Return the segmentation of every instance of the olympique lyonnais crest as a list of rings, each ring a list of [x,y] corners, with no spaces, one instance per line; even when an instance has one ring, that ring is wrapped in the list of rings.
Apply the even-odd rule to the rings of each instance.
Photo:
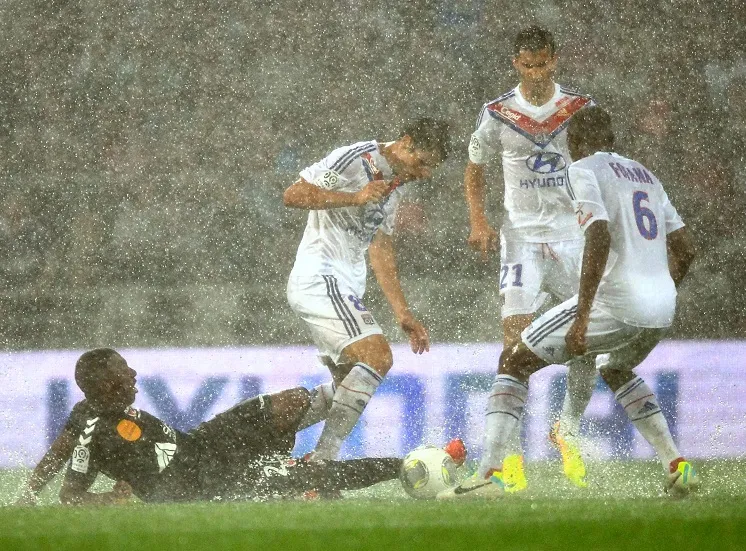
[[[361,157],[362,157],[363,166],[370,181],[378,180],[382,180],[384,179],[382,171],[376,166],[374,161],[372,157],[369,152],[364,152]]]

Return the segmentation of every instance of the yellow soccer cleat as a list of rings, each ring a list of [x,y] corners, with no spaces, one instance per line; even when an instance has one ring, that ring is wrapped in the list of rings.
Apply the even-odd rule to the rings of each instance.
[[[665,487],[666,492],[670,495],[677,498],[684,497],[693,491],[695,491],[699,488],[700,482],[696,472],[692,465],[682,457],[671,462],[670,470]]]
[[[502,468],[502,479],[504,486],[505,493],[514,493],[522,491],[527,488],[527,480],[525,474],[523,456],[515,454],[505,457]]]
[[[564,474],[574,485],[580,488],[587,488],[586,473],[586,468],[579,449],[572,436],[561,432],[559,420],[557,421],[551,429],[549,437],[550,441],[560,453],[562,460]]]

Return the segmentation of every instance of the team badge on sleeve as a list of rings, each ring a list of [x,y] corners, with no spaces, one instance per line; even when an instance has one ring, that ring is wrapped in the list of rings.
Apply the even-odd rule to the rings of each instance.
[[[472,135],[468,148],[468,152],[471,158],[472,157],[478,158],[480,153],[481,147],[480,139],[476,136]]]
[[[88,472],[90,453],[87,447],[83,445],[77,445],[73,451],[71,461],[71,469],[76,472],[82,473],[84,474]]]
[[[314,179],[313,183],[319,187],[326,189],[333,189],[338,184],[339,178],[339,174],[332,170],[327,170],[318,176]]]

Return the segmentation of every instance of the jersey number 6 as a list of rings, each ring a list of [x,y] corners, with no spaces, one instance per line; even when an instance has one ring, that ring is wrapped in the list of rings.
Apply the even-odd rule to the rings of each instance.
[[[658,234],[658,230],[657,221],[653,212],[648,208],[641,205],[641,201],[649,201],[649,197],[647,193],[643,191],[635,191],[633,195],[633,206],[637,227],[641,235],[648,240],[652,240],[656,238]],[[649,221],[646,226],[645,220]]]

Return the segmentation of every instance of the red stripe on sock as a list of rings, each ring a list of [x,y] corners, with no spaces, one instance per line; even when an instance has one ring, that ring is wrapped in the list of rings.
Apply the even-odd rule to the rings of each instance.
[[[356,393],[362,394],[368,396],[370,399],[372,396],[372,394],[366,393],[366,392],[353,389],[350,388],[340,384],[340,388],[343,388],[351,392]]]
[[[644,396],[638,399],[631,402],[624,406],[625,409],[631,405],[641,400],[646,399],[652,396],[654,396],[655,395],[651,393],[651,394]]]

